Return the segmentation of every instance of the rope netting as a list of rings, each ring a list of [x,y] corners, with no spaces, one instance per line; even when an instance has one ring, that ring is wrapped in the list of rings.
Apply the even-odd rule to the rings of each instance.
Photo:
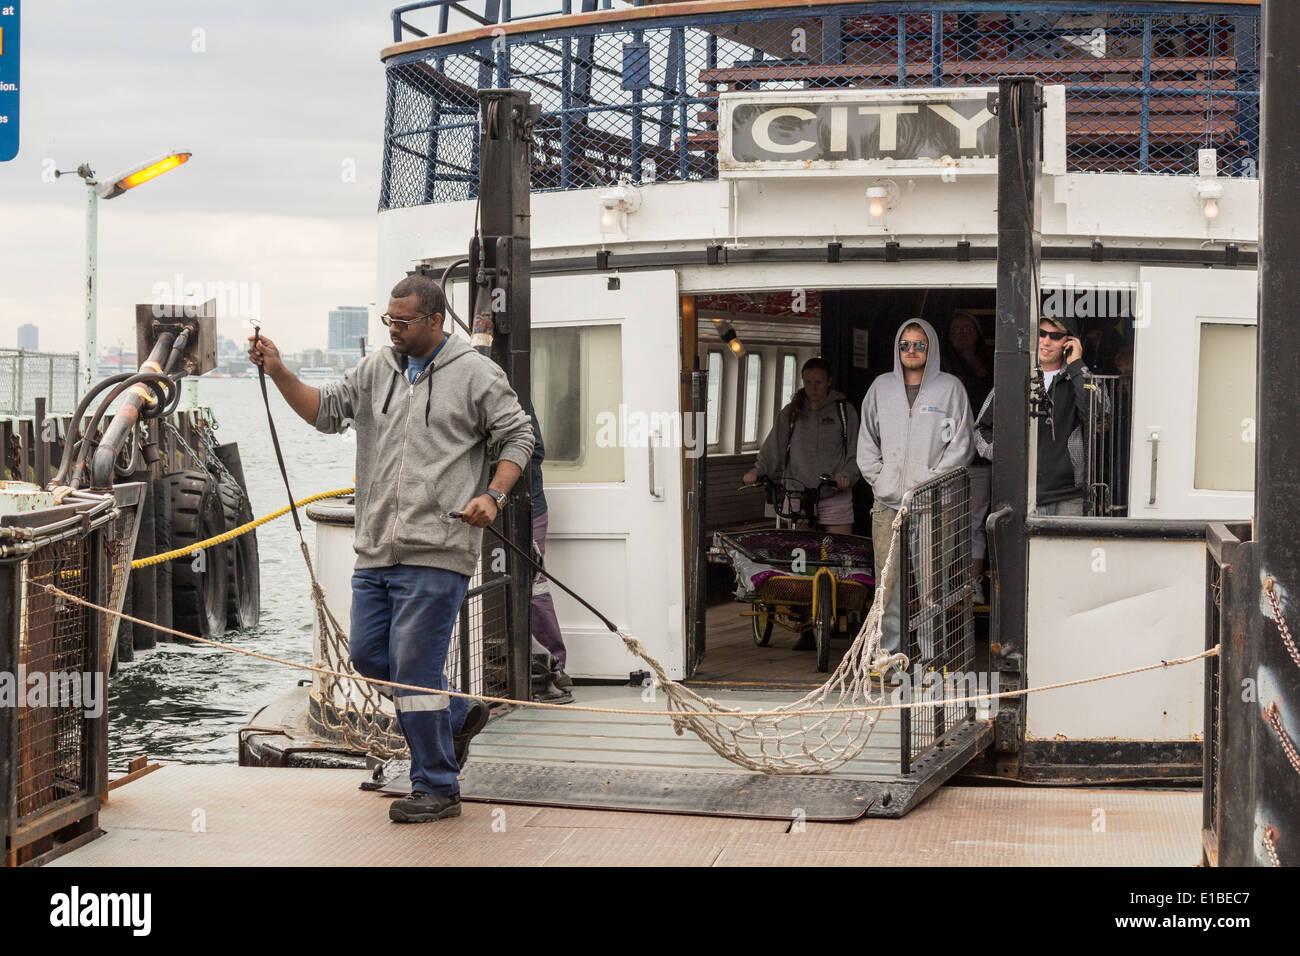
[[[902,523],[908,509],[899,509],[892,526],[890,546],[870,610],[847,652],[824,683],[798,700],[760,712],[729,708],[669,678],[663,666],[633,637],[619,630],[618,634],[630,652],[645,661],[653,673],[655,687],[664,691],[677,735],[689,729],[724,759],[748,769],[771,774],[826,773],[852,760],[865,749],[883,709],[866,709],[884,705],[884,682],[873,680],[872,671],[883,676],[896,667],[907,667],[906,655],[881,651],[882,617],[896,583],[895,560]]]

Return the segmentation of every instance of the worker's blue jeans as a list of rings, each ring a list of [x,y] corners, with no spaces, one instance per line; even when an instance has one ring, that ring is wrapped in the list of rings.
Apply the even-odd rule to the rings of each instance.
[[[468,577],[445,569],[408,565],[354,570],[352,581],[351,629],[349,637],[351,662],[361,676],[438,689],[448,689],[445,668],[450,641],[468,586]],[[411,752],[410,777],[413,791],[457,795],[459,766],[454,755],[453,735],[464,726],[469,700],[396,689],[392,693],[399,722]]]

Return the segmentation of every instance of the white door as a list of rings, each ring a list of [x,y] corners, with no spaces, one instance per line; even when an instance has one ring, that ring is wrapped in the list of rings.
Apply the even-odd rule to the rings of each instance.
[[[1142,313],[1136,321],[1130,515],[1134,517],[1249,519],[1253,510],[1256,386],[1257,273],[1249,271],[1167,268],[1140,269]]]
[[[548,454],[542,470],[549,515],[546,567],[622,629],[638,638],[675,678],[684,676],[684,582],[681,448],[695,437],[683,431],[679,389],[678,296],[676,273],[667,271],[605,276],[538,278],[532,282],[532,393]],[[594,616],[556,586],[550,586],[568,653],[567,672],[575,677],[624,678],[645,666]]]

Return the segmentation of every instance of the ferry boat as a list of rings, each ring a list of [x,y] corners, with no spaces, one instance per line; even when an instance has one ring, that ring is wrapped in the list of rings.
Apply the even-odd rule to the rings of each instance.
[[[1260,123],[1260,6],[1252,0],[1099,0],[1090,4],[969,0],[714,0],[626,5],[584,0],[547,13],[512,14],[510,3],[422,0],[393,10],[393,44],[381,52],[388,83],[379,210],[379,300],[409,271],[452,276],[447,292],[462,315],[468,307],[462,261],[479,209],[479,89],[525,90],[540,112],[531,129],[531,383],[546,446],[547,567],[645,645],[676,681],[760,695],[817,685],[825,676],[786,645],[757,646],[711,555],[715,534],[771,521],[762,497],[737,490],[810,356],[822,355],[855,408],[876,375],[891,370],[894,330],[915,315],[944,330],[956,310],[973,314],[992,345],[999,232],[995,101],[1000,76],[1026,74],[1042,80],[1041,311],[1078,322],[1102,412],[1089,442],[1086,518],[1027,517],[1024,580],[1018,592],[1025,634],[1012,642],[981,611],[965,629],[963,666],[1000,677],[1002,690],[1064,681],[1198,654],[1218,624],[1206,602],[1207,523],[1248,521],[1252,511]],[[875,813],[898,816],[963,768],[1011,780],[1200,782],[1210,666],[1196,664],[1005,702],[995,716],[964,710],[931,734],[873,794]],[[473,588],[452,670],[465,690],[502,696],[527,690],[526,659],[511,643],[504,585],[486,569]],[[553,588],[571,674],[581,690],[640,682],[642,668],[588,611]],[[320,573],[333,611],[347,621],[351,505],[315,504]],[[582,753],[557,753],[541,724],[517,723],[481,761],[580,772]],[[352,706],[348,691],[317,682],[298,703],[276,705],[251,721],[261,728],[306,707],[306,723],[321,734]],[[285,745],[253,729],[241,738],[241,762],[287,762]],[[855,528],[869,528],[866,496],[857,501]]]
[[[333,367],[326,366],[322,367],[302,367],[297,374],[300,379],[309,384],[318,385],[334,381],[338,381],[341,377]],[[245,377],[255,377],[255,372],[245,372]]]

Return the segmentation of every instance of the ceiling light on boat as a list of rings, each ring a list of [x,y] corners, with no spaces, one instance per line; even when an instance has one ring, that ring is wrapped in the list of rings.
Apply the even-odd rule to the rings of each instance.
[[[744,347],[733,327],[728,329],[722,333],[722,339],[735,354],[741,354]]]
[[[1201,204],[1203,213],[1206,219],[1211,220],[1217,219],[1220,213],[1219,201],[1224,197],[1224,188],[1218,181],[1210,179],[1203,179],[1196,184],[1196,197]]]
[[[600,197],[599,229],[602,235],[622,235],[626,237],[628,230],[627,216],[641,207],[642,198],[638,189],[627,182],[620,182],[619,185],[603,193]]]

